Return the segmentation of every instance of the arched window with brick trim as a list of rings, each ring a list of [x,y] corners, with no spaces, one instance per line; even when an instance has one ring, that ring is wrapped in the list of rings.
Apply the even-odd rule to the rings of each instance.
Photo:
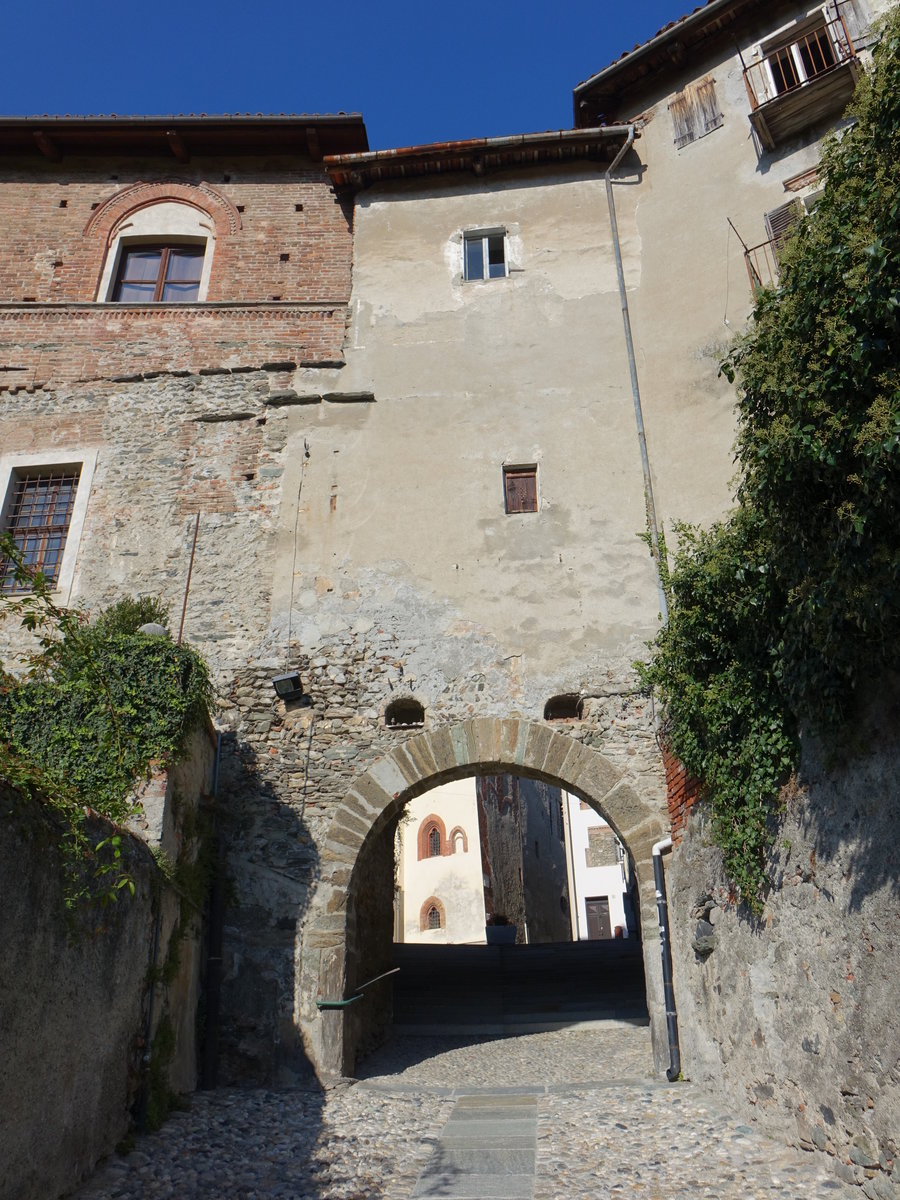
[[[436,896],[430,896],[423,904],[420,911],[420,931],[424,932],[442,929],[446,929],[446,912],[443,904]]]
[[[461,826],[457,826],[451,832],[449,839],[451,853],[468,852],[468,846],[467,835]]]
[[[98,300],[116,303],[187,303],[205,300],[209,283],[215,239],[215,227],[211,215],[196,206],[179,200],[166,199],[147,204],[130,214],[113,229],[98,289]]]
[[[419,827],[417,838],[418,860],[447,855],[452,852],[447,838],[445,825],[441,818],[435,814],[431,814],[422,821]]]

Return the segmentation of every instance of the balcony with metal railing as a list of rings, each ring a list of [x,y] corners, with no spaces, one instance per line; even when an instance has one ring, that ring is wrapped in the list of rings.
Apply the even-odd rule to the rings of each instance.
[[[841,112],[851,98],[860,70],[858,55],[842,15],[832,19],[819,18],[814,24],[803,24],[791,40],[787,38],[767,51],[760,60],[744,67],[743,74],[751,106],[750,120],[764,149],[772,150],[817,121]]]

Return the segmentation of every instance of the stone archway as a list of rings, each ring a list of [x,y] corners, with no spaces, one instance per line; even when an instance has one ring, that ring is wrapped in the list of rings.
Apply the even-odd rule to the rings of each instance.
[[[295,1015],[309,1056],[321,1078],[351,1073],[365,1018],[353,1009],[317,1011],[316,996],[343,997],[366,977],[360,970],[365,955],[357,944],[358,915],[354,898],[367,849],[390,826],[410,799],[440,784],[475,774],[512,772],[560,786],[592,805],[609,823],[631,854],[638,882],[647,994],[655,1056],[660,1069],[666,1064],[666,1038],[651,848],[669,829],[664,787],[642,786],[603,755],[547,725],[516,718],[475,718],[424,732],[397,745],[356,780],[334,814],[320,853],[321,874],[304,929],[295,1000]]]

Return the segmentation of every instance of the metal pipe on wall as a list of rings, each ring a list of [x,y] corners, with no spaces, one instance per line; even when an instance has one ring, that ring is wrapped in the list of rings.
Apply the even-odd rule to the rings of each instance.
[[[637,371],[620,245],[611,175],[633,144],[635,136],[635,125],[627,126],[628,132],[626,140],[604,174],[619,292],[638,438],[641,457],[645,498],[651,550],[655,568],[660,612],[663,623],[667,623],[667,603],[662,581],[663,576],[657,522]]]
[[[664,997],[670,1064],[666,1072],[667,1079],[672,1082],[678,1079],[681,1073],[680,1051],[673,982],[671,947],[669,932],[668,909],[661,852],[672,847],[672,837],[667,837],[653,845],[652,854],[661,949]]]

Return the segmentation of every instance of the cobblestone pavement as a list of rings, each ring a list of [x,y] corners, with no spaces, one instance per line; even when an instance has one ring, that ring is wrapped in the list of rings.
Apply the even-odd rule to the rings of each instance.
[[[400,1038],[363,1062],[358,1082],[325,1092],[223,1090],[194,1096],[190,1111],[174,1115],[159,1132],[142,1138],[129,1156],[112,1156],[76,1194],[77,1200],[269,1200],[408,1200],[413,1196],[532,1197],[536,1200],[698,1200],[707,1196],[722,1200],[863,1200],[858,1189],[836,1180],[820,1157],[789,1150],[745,1125],[692,1083],[669,1085],[652,1077],[648,1029],[641,1027],[576,1028],[497,1039],[449,1037]],[[503,1166],[480,1177],[434,1173],[459,1144],[460,1117],[469,1117],[474,1103],[495,1115],[512,1106],[510,1095],[533,1095],[536,1115],[521,1146],[529,1146],[534,1176],[509,1175],[504,1185]]]

